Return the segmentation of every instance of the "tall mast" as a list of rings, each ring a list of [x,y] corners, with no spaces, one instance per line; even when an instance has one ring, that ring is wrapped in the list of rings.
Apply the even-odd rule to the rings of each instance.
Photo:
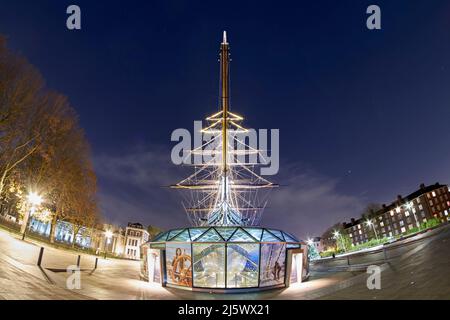
[[[202,129],[202,133],[206,133],[213,138],[192,150],[189,156],[197,154],[215,156],[203,162],[201,166],[196,167],[195,172],[172,187],[179,189],[189,190],[183,204],[190,220],[194,225],[201,226],[213,225],[217,226],[256,225],[259,221],[267,201],[268,190],[276,186],[271,182],[255,173],[253,167],[259,165],[257,160],[253,163],[242,162],[235,156],[229,158],[229,154],[235,155],[239,151],[239,155],[248,156],[256,154],[264,162],[264,156],[256,149],[239,140],[237,136],[232,134],[228,135],[229,129],[242,133],[249,131],[241,125],[244,118],[230,111],[229,91],[230,83],[230,50],[226,32],[223,32],[223,40],[220,47],[220,99],[218,112],[206,118],[207,127]],[[216,148],[218,142],[222,142],[222,150]],[[237,144],[240,150],[233,150]],[[221,159],[216,158],[219,154],[221,152]]]
[[[228,121],[229,99],[229,45],[227,41],[226,30],[223,33],[223,41],[221,45],[220,59],[221,71],[221,90],[222,124],[222,170],[226,189],[226,180],[228,168],[227,167],[227,133]]]

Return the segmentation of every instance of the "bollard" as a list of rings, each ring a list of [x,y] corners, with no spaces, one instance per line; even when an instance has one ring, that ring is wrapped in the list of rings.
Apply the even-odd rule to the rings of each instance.
[[[77,267],[81,267],[80,266],[81,255],[78,255],[77,263]]]
[[[41,247],[40,249],[39,258],[38,256],[37,266],[39,266],[40,268],[42,261],[44,249],[44,247]]]
[[[387,254],[386,249],[383,245],[384,260],[387,261]]]
[[[98,259],[98,257],[96,257],[95,261],[95,265],[94,269],[97,269]]]
[[[347,265],[351,266],[350,265],[350,258],[347,254]]]

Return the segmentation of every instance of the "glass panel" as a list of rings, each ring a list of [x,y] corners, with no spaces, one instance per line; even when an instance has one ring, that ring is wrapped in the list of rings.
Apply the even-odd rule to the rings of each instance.
[[[186,229],[175,237],[169,240],[172,241],[190,241],[190,238],[188,230]]]
[[[213,288],[225,288],[225,244],[193,244],[194,266],[194,287]]]
[[[241,229],[238,229],[231,238],[231,239],[227,240],[230,242],[256,242],[254,238],[251,237],[251,236]]]
[[[259,244],[227,244],[227,288],[233,288],[256,287],[258,286]]]
[[[293,237],[285,232],[283,232],[285,239],[288,242],[298,242],[298,240],[297,240]]]
[[[212,227],[211,229],[206,232],[206,233],[196,240],[196,241],[201,242],[217,242],[224,241],[218,233]]]
[[[284,241],[285,240],[281,231],[270,229],[269,231],[274,235]]]
[[[266,230],[264,230],[263,237],[262,236],[262,241],[271,242],[279,242],[283,240],[279,239]]]
[[[168,236],[167,239],[168,240],[169,240],[177,235],[183,231],[185,229],[175,229],[170,231]]]
[[[244,228],[245,232],[246,231],[254,237],[259,241],[261,240],[261,236],[263,231],[263,229],[253,228]]]
[[[261,258],[260,281],[260,287],[273,286],[285,283],[284,282],[285,270],[286,246],[286,243],[268,243],[266,244],[261,244]]]
[[[192,287],[192,269],[191,248],[191,244],[175,243],[167,243],[166,248],[166,257],[167,279],[167,283],[182,286],[188,287]]]
[[[165,241],[167,238],[168,232],[164,232],[160,234],[155,237],[156,238],[152,240],[152,242],[163,241]]]
[[[199,236],[205,232],[206,232],[207,228],[193,228],[189,229],[189,230],[191,238],[191,241],[195,241]]]
[[[300,248],[300,245],[298,244],[287,244],[287,248]]]
[[[218,231],[221,236],[227,241],[234,232],[236,229],[237,228],[233,228],[227,227],[229,228],[223,227],[215,227],[215,230]]]

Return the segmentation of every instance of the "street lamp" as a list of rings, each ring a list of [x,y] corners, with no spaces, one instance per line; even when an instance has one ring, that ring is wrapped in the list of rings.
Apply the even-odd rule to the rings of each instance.
[[[366,223],[370,228],[370,226],[372,227],[375,234],[377,240],[379,240],[375,227],[375,226],[370,219],[366,221]]]
[[[105,233],[105,246],[104,251],[105,249],[104,255],[104,259],[106,259],[107,253],[107,246],[110,242],[110,238],[111,239],[113,235],[112,231],[108,230]]]
[[[410,209],[413,214],[415,221],[416,225],[419,229],[420,232],[420,224],[415,213],[413,209],[413,204],[412,202],[408,202],[405,206],[408,211],[409,211]]]
[[[340,240],[345,252],[347,251],[346,248],[345,244],[339,231],[335,230],[333,233],[335,239],[338,241]]]
[[[21,227],[22,239],[23,241],[25,238],[26,232],[30,216],[32,216],[33,215],[35,211],[37,206],[38,206],[43,202],[43,198],[40,195],[35,192],[30,192],[27,196],[27,201],[30,207],[29,211],[25,212],[24,220]]]

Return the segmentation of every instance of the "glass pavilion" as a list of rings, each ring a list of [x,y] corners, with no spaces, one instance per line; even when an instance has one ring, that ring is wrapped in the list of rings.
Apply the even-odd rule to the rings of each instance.
[[[308,262],[307,245],[297,239],[292,235],[279,230],[258,227],[262,211],[267,203],[266,196],[269,190],[278,186],[255,172],[255,166],[268,164],[263,152],[246,143],[246,138],[251,138],[249,131],[241,125],[242,117],[230,111],[229,98],[229,66],[230,60],[229,45],[225,32],[220,53],[221,95],[221,110],[206,119],[207,127],[201,130],[205,144],[190,151],[182,162],[189,163],[189,158],[202,157],[202,164],[196,163],[194,174],[171,187],[183,191],[189,191],[190,196],[183,205],[191,222],[193,227],[171,230],[161,234],[142,246],[142,259],[141,276],[148,281],[166,286],[195,290],[206,290],[210,292],[227,292],[237,290],[256,290],[285,287],[295,282],[300,282],[308,276]]]
[[[256,227],[194,227],[170,230],[159,235],[153,240],[142,247],[144,257],[141,270],[141,275],[145,280],[166,286],[197,290],[229,291],[229,289],[265,289],[285,287],[294,282],[300,282],[308,276],[307,246],[290,234],[279,230]]]

